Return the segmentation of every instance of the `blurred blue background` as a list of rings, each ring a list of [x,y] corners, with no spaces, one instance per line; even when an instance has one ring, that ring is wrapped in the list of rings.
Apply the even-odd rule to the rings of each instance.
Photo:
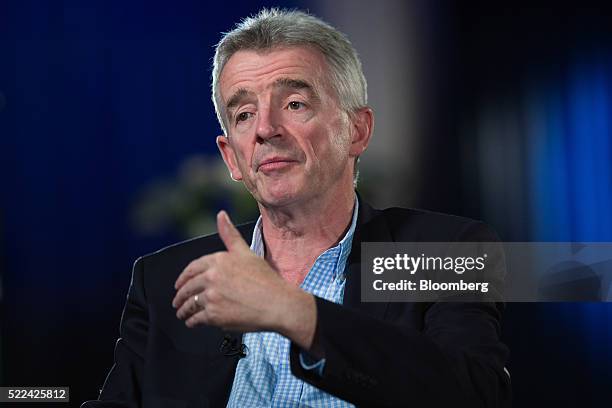
[[[210,99],[210,66],[214,43],[239,20],[266,5],[307,8],[347,33],[361,55],[377,120],[373,143],[362,159],[361,189],[366,199],[378,206],[400,205],[426,208],[486,220],[508,241],[612,241],[612,5],[585,1],[572,8],[555,3],[500,5],[476,2],[426,1],[340,1],[232,2],[231,6],[197,1],[170,2],[152,1],[4,1],[0,3],[0,385],[70,385],[73,402],[96,397],[110,364],[133,262],[138,256],[187,237],[210,231],[214,211],[225,207],[239,220],[253,217],[253,204],[241,186],[230,182],[218,160],[214,138],[220,132]],[[510,364],[517,407],[611,405],[612,303],[558,303],[554,304],[508,304],[503,335],[512,352]]]

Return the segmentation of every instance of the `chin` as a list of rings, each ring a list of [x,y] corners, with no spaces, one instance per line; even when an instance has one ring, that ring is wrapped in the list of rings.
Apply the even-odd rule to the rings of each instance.
[[[292,204],[300,199],[303,195],[300,190],[292,186],[272,186],[267,188],[261,193],[259,195],[260,200],[258,200],[261,204],[265,206],[280,207]]]
[[[273,194],[269,193],[262,195],[260,203],[265,206],[278,207],[286,206],[295,202],[297,198],[292,194],[288,192],[283,193],[275,193]]]

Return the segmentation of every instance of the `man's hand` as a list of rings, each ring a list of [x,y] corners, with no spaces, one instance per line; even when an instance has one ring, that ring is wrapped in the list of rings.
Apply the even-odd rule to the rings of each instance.
[[[218,326],[228,330],[247,331],[276,331],[288,337],[306,350],[310,349],[316,323],[316,306],[313,296],[288,283],[262,258],[253,253],[225,212],[221,211],[217,216],[218,233],[228,250],[204,256],[194,260],[181,273],[175,284],[177,292],[172,304],[177,309],[177,317],[185,321],[188,327],[204,324]]]

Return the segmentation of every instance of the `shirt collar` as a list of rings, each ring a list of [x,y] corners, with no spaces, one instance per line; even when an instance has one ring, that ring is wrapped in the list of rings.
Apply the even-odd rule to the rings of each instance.
[[[356,194],[355,197],[355,201],[351,223],[347,232],[337,245],[324,252],[340,249],[338,260],[344,262],[346,261],[351,250],[353,237],[355,230],[358,217],[359,205],[359,201]],[[263,233],[262,218],[260,214],[255,225],[253,233],[250,247],[253,252],[259,256],[263,257],[265,248],[264,249]]]

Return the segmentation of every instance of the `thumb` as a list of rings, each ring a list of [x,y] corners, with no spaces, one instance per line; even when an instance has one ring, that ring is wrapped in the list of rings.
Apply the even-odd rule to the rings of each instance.
[[[223,210],[217,214],[217,226],[220,237],[229,252],[237,250],[248,249],[249,247],[231,221],[227,213]]]

